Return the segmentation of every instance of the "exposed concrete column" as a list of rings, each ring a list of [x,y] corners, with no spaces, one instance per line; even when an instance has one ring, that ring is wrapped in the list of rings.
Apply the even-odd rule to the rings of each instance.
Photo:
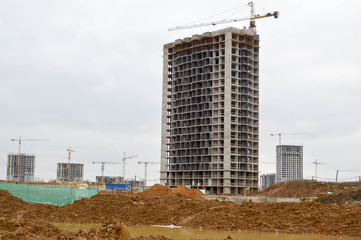
[[[223,192],[228,195],[231,191],[230,189],[231,183],[230,179],[231,163],[231,107],[231,89],[232,67],[232,32],[227,32],[225,35],[225,91],[224,120],[224,180],[223,187],[224,185]]]
[[[163,53],[163,80],[162,101],[162,110],[161,141],[161,163],[160,184],[165,185],[167,177],[166,174],[166,141],[167,119],[167,103],[168,93],[167,89],[168,85],[168,48],[164,48]]]

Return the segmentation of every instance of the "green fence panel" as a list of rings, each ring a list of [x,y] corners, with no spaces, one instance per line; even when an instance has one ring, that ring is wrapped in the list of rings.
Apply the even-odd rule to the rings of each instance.
[[[99,193],[96,187],[89,187],[86,189],[77,188],[73,186],[53,185],[39,185],[15,183],[0,182],[0,189],[6,190],[13,195],[27,202],[34,203],[38,203],[56,205],[63,205],[72,204],[74,201],[79,200],[85,197],[89,198]]]

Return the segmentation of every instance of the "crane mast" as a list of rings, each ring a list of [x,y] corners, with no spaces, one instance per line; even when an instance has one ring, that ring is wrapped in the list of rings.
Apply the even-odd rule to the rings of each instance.
[[[103,181],[104,173],[104,165],[107,164],[119,164],[121,163],[113,162],[108,162],[100,161],[98,162],[91,162],[94,164],[101,164],[101,176],[100,183],[104,182]]]
[[[72,147],[70,147],[67,149],[68,153],[68,182],[70,182],[70,167],[71,153],[76,151],[70,148]]]
[[[145,161],[143,162],[139,161],[138,164],[144,164],[145,168],[144,169],[144,184],[146,188],[147,185],[147,165],[150,164],[159,164],[159,162],[153,162]]]
[[[138,157],[136,156],[126,156],[126,153],[124,152],[122,160],[123,164],[123,170],[122,168],[123,174],[123,183],[125,183],[126,166],[126,159],[130,159]]]
[[[323,164],[327,164],[325,163],[319,162],[316,160],[312,163],[315,164],[315,179],[317,182],[317,169],[318,165]]]

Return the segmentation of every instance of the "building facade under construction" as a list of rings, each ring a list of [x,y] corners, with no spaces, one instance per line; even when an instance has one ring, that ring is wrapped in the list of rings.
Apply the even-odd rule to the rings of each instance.
[[[303,179],[303,146],[289,145],[278,145],[276,148],[277,155],[276,166],[276,182],[285,182],[291,180],[298,180]]]
[[[8,154],[7,163],[7,178],[5,178],[9,181],[19,181],[30,182],[34,182],[35,164],[35,155],[31,154],[26,154],[22,153],[21,155],[20,153],[20,162],[19,159],[19,154]]]
[[[161,184],[173,187],[182,185],[205,189],[209,194],[245,194],[247,190],[252,192],[258,190],[258,168],[259,84],[259,36],[253,31],[249,29],[239,29],[231,27],[178,40],[164,45],[163,66],[162,126],[161,169]]]
[[[96,183],[123,183],[124,181],[124,177],[118,176],[96,176]]]
[[[83,181],[84,168],[84,164],[78,163],[57,163],[57,180],[64,181]],[[69,168],[69,172],[68,170],[68,166],[70,166]]]

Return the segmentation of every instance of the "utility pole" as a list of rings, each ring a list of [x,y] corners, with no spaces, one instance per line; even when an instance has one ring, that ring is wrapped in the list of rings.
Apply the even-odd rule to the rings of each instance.
[[[18,160],[17,173],[18,171],[17,176],[17,182],[21,181],[20,180],[20,167],[21,151],[21,145],[22,141],[49,141],[46,139],[22,139],[20,135],[18,139],[12,139],[10,140],[14,142],[17,141],[18,143]]]
[[[321,164],[325,164],[327,163],[322,163],[317,161],[316,159],[313,163],[314,165],[315,163],[315,179],[317,182],[317,166]]]
[[[139,160],[138,164],[144,164],[145,167],[144,172],[144,184],[146,188],[147,185],[147,165],[150,164],[159,164],[159,162],[151,162],[147,161],[141,162]]]
[[[134,156],[126,156],[126,153],[124,152],[122,160],[123,162],[123,170],[122,168],[123,172],[123,183],[125,183],[125,179],[126,169],[125,170],[126,166],[126,159],[130,159],[138,157],[136,155]]]
[[[70,147],[67,149],[68,153],[68,182],[70,182],[70,167],[71,153],[76,151],[70,148],[72,147]]]

